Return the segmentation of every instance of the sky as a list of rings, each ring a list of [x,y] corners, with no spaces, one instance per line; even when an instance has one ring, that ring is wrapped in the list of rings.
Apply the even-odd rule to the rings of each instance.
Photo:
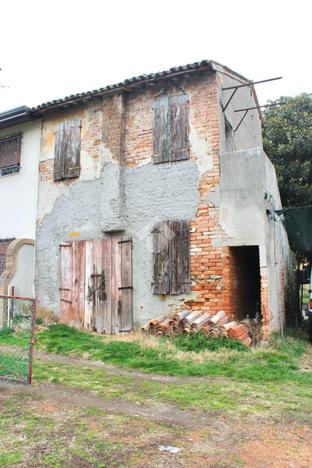
[[[58,0],[49,1],[27,0],[1,0],[0,12],[0,112],[21,105],[35,106],[43,102],[75,93],[94,89],[119,82],[130,77],[154,72],[205,59],[212,59],[225,65],[254,81],[283,76],[282,80],[256,86],[260,103],[264,104],[269,99],[276,99],[283,95],[291,96],[304,92],[312,93],[311,27],[312,9],[312,0],[224,0],[220,3],[216,0],[90,0],[86,1]]]

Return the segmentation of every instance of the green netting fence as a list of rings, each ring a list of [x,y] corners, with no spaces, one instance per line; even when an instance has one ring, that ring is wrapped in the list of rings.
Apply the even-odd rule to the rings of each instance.
[[[32,298],[0,295],[0,380],[5,381],[19,383],[31,383],[32,375],[32,362],[34,339],[34,330],[36,314],[36,300]]]

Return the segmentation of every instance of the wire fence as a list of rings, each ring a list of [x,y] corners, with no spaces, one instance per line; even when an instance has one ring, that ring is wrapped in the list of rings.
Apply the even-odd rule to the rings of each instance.
[[[32,377],[32,363],[34,340],[34,333],[36,313],[36,300],[32,298],[0,295],[0,380],[18,383],[31,383]]]

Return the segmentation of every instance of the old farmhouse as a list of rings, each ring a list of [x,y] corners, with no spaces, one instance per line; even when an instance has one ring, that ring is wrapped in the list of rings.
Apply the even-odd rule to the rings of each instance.
[[[223,309],[228,316],[237,318],[252,317],[262,321],[264,337],[272,330],[279,330],[284,321],[289,259],[289,247],[284,229],[275,212],[281,205],[274,167],[262,149],[261,117],[254,88],[246,78],[224,66],[212,61],[204,61],[158,73],[140,76],[112,86],[43,104],[30,111],[28,126],[35,128],[40,125],[39,167],[33,150],[33,161],[39,171],[38,200],[36,211],[36,294],[42,307],[52,310],[66,323],[107,333],[128,332],[150,318],[185,308],[215,313]],[[1,134],[4,139],[13,132],[7,127]],[[9,182],[0,176],[0,186]],[[244,110],[252,107],[250,111],[242,118]]]

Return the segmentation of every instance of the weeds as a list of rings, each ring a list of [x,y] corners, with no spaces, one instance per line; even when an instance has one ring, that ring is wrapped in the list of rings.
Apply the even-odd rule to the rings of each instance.
[[[124,337],[98,335],[75,329],[63,324],[55,324],[37,332],[37,348],[59,354],[80,356],[88,359],[106,362],[129,368],[150,372],[170,375],[211,376],[226,376],[242,381],[256,382],[291,381],[312,384],[312,373],[303,373],[299,370],[298,359],[305,351],[307,344],[302,338],[292,334],[284,340],[274,335],[268,348],[250,349],[238,342],[219,338],[207,338],[200,333],[183,337],[177,337],[173,339],[158,339],[135,334]],[[6,333],[0,339],[0,343],[19,344],[23,339],[22,333],[16,337]]]
[[[221,351],[224,349],[228,349],[240,351],[250,351],[247,347],[238,341],[233,339],[208,337],[201,332],[193,333],[194,334],[176,336],[173,340],[174,345],[179,349],[186,351],[191,351],[199,353],[204,350],[215,351]]]

